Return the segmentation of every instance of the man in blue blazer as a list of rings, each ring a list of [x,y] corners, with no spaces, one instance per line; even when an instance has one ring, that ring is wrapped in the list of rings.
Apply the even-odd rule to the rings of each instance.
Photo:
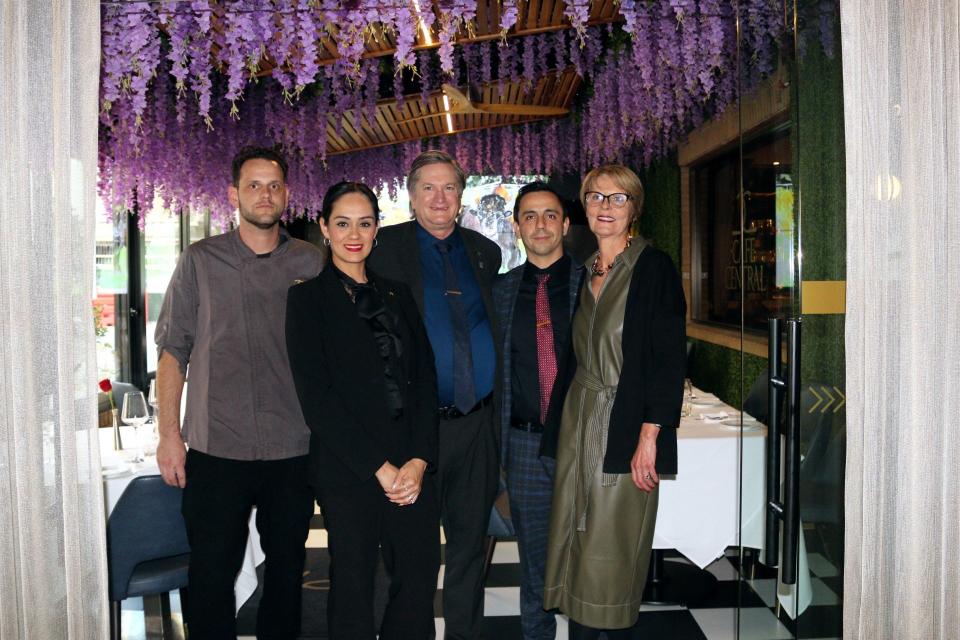
[[[514,224],[527,252],[527,262],[500,277],[494,287],[494,302],[502,333],[501,349],[503,357],[499,419],[501,432],[501,458],[506,474],[511,514],[518,538],[521,572],[521,625],[524,640],[543,640],[556,638],[556,616],[543,610],[543,595],[549,515],[552,492],[554,460],[539,457],[540,441],[559,362],[569,346],[570,324],[585,269],[564,252],[562,241],[570,225],[561,198],[549,185],[536,181],[521,188],[514,204]]]

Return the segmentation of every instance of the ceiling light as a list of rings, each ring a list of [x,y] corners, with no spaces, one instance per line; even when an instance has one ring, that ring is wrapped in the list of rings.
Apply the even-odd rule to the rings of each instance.
[[[429,29],[426,25],[422,18],[420,5],[418,0],[412,0],[415,11],[416,14],[420,23],[423,39],[426,45],[432,45],[433,43],[432,36]]]
[[[448,133],[452,133],[454,132],[451,114],[450,113],[450,105],[448,96],[444,92],[443,97],[443,102],[447,126]]]

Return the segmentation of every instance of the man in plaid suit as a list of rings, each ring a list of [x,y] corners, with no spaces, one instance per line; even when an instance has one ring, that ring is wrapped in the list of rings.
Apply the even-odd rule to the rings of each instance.
[[[527,251],[527,262],[502,275],[494,286],[494,304],[502,330],[503,366],[500,403],[501,459],[506,475],[512,520],[517,533],[521,572],[521,626],[525,640],[554,639],[556,631],[555,615],[543,611],[543,590],[549,516],[552,493],[554,460],[539,458],[540,440],[558,365],[569,346],[569,329],[584,271],[563,249],[563,239],[569,226],[562,200],[552,188],[542,182],[525,185],[519,192],[514,207],[514,226]]]

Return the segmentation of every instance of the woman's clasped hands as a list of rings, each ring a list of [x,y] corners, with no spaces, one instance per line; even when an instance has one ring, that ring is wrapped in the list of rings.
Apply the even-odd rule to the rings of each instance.
[[[427,465],[425,461],[419,458],[413,458],[405,463],[402,467],[398,468],[389,462],[385,462],[376,473],[376,477],[384,491],[387,498],[392,502],[400,506],[405,506],[414,504],[421,491],[424,473]]]

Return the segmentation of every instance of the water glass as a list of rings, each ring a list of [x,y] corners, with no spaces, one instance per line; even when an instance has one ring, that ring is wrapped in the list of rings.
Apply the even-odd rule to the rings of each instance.
[[[139,432],[139,427],[146,423],[149,418],[149,413],[145,399],[142,392],[138,391],[129,392],[124,395],[120,417],[123,423],[134,428],[134,437],[136,441],[136,450],[134,462],[140,462],[144,461],[144,454]]]

